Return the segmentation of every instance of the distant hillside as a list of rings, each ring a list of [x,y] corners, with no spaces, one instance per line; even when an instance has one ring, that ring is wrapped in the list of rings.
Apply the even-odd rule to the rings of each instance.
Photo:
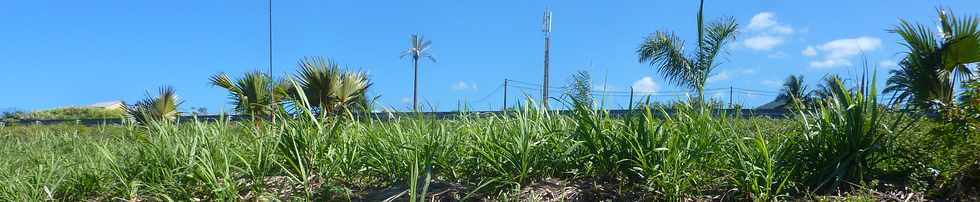
[[[65,107],[67,108],[62,108],[43,110],[20,114],[17,118],[20,119],[38,119],[43,120],[66,119],[88,119],[111,118],[118,118],[124,116],[124,111],[121,109],[106,109],[98,107]]]

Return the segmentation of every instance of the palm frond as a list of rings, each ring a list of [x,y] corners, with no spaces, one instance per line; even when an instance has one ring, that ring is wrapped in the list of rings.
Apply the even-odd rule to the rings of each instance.
[[[298,93],[302,92],[308,101],[315,113],[333,113],[339,110],[346,110],[350,108],[352,104],[364,97],[367,90],[371,85],[365,73],[361,72],[350,72],[342,70],[339,64],[331,60],[320,57],[307,57],[299,62],[300,69],[294,79],[302,90],[291,90],[292,97],[298,97]]]
[[[129,106],[125,106],[124,109],[129,120],[139,124],[145,124],[156,121],[160,121],[167,122],[175,120],[179,116],[178,107],[182,103],[172,87],[168,86],[164,86],[159,89],[157,94],[155,97],[148,92],[143,100],[138,101],[135,105]]]
[[[720,19],[705,26],[703,15],[704,2],[700,1],[699,9],[697,17],[697,50],[690,56],[686,56],[684,49],[684,42],[671,32],[658,31],[646,37],[637,50],[637,54],[641,63],[648,63],[656,68],[658,72],[672,84],[691,88],[698,91],[700,98],[703,102],[703,91],[707,79],[716,66],[715,59],[718,54],[723,51],[725,45],[734,40],[738,25],[732,17]]]
[[[676,85],[691,87],[694,86],[693,76],[694,72],[691,62],[688,58],[684,56],[683,43],[675,34],[667,32],[661,32],[659,31],[647,37],[637,50],[640,62],[648,62],[657,68],[658,72],[668,79],[668,81]]]

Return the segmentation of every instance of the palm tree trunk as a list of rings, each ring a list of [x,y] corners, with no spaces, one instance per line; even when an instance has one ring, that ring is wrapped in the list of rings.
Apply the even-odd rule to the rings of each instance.
[[[415,57],[417,58],[414,58],[414,77],[413,98],[413,111],[418,112],[418,84],[419,62],[419,58]]]

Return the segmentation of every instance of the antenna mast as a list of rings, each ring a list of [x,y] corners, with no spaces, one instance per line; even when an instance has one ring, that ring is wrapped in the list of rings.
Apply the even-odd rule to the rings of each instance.
[[[542,93],[543,91],[542,99],[543,105],[546,110],[548,107],[548,103],[549,95],[548,97],[549,85],[549,63],[550,49],[551,27],[551,22],[552,14],[550,10],[546,8],[543,19],[543,31],[545,36],[544,59],[544,75]]]

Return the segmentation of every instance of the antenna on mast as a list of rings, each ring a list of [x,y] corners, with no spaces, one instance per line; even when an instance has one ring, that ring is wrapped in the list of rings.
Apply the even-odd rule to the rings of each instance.
[[[549,62],[550,48],[551,28],[552,14],[549,8],[546,8],[543,18],[542,30],[545,36],[544,62],[544,76],[542,92],[542,102],[545,109],[549,108],[548,107],[548,103],[549,79]]]

